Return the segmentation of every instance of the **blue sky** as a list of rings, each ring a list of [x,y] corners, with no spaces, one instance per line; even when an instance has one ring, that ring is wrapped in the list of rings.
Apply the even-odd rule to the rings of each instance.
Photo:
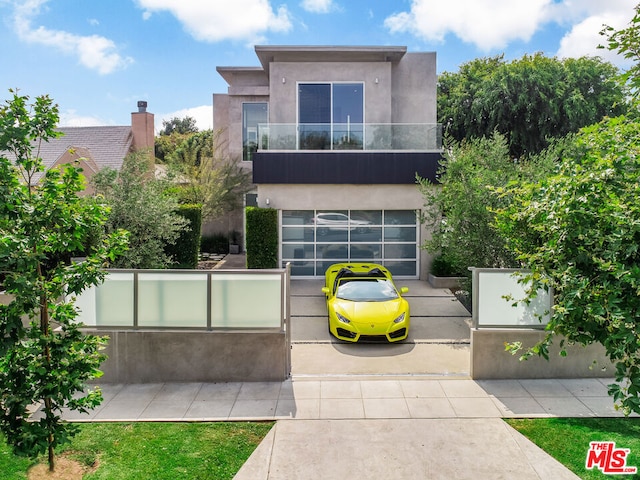
[[[226,93],[227,85],[216,71],[216,66],[259,66],[253,45],[404,45],[411,51],[437,51],[438,72],[457,71],[460,64],[475,58],[504,54],[508,60],[539,51],[559,58],[599,55],[624,68],[622,60],[596,46],[604,40],[598,34],[604,23],[621,29],[631,20],[637,0],[408,0],[35,0],[0,0],[0,100],[9,98],[8,88],[18,88],[28,96],[48,94],[60,105],[62,126],[128,125],[138,100],[146,100],[159,129],[163,119],[188,115],[195,117],[200,128],[211,128],[212,93]]]

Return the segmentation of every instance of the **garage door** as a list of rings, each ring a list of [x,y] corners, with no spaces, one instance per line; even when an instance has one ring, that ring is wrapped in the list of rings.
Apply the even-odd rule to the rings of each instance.
[[[395,277],[418,278],[419,226],[415,210],[282,210],[280,219],[281,229],[281,252],[282,266],[291,261],[292,276],[313,277],[323,276],[326,270],[331,264],[341,262],[373,262],[382,264],[390,270]]]

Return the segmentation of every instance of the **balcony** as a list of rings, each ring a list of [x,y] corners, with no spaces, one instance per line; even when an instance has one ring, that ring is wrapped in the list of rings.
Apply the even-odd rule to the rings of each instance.
[[[258,151],[297,151],[304,150],[321,151],[326,150],[349,151],[409,151],[436,152],[441,150],[442,144],[442,124],[364,124],[360,123],[332,124],[277,124],[271,123],[258,125]]]

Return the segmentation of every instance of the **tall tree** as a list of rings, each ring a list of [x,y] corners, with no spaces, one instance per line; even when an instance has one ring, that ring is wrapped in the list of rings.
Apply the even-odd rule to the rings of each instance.
[[[47,453],[50,471],[55,467],[54,449],[68,441],[77,428],[61,420],[60,411],[64,408],[85,412],[101,402],[101,393],[97,387],[85,391],[85,382],[100,375],[98,369],[104,357],[100,352],[104,339],[83,334],[75,320],[77,313],[73,298],[87,287],[102,282],[105,266],[124,250],[127,237],[120,230],[91,245],[88,239],[94,231],[104,227],[109,209],[97,202],[89,202],[76,195],[85,188],[80,169],[72,165],[46,171],[39,156],[40,144],[58,135],[54,129],[58,120],[58,109],[48,96],[39,96],[31,105],[28,98],[12,90],[13,98],[0,107],[0,266],[2,286],[11,297],[9,305],[0,305],[0,428],[16,453],[31,456]],[[38,421],[30,421],[29,406],[41,402],[44,416]],[[70,262],[71,255],[83,252],[87,259],[80,263]]]
[[[506,138],[495,132],[490,138],[471,139],[449,147],[444,153],[439,174],[439,184],[436,188],[428,180],[419,178],[419,185],[425,204],[423,221],[432,229],[432,237],[422,245],[429,252],[440,255],[455,271],[469,275],[468,267],[491,268],[517,267],[514,253],[507,248],[505,240],[494,226],[495,210],[503,206],[505,199],[492,194],[490,189],[505,186],[512,182],[525,178],[532,179],[544,176],[557,157],[558,145],[542,154],[517,162],[511,159]]]
[[[226,213],[242,207],[243,195],[249,191],[251,187],[250,173],[238,163],[221,155],[220,136],[220,131],[207,130],[192,135],[185,139],[168,158],[181,185],[178,193],[182,203],[203,204],[203,219],[214,219]]]
[[[640,143],[638,139],[639,123],[619,116],[585,128],[577,135],[573,149],[567,149],[554,174],[538,182],[513,184],[499,191],[507,205],[497,211],[496,225],[523,267],[531,273],[523,274],[523,280],[532,284],[530,298],[540,289],[553,289],[554,304],[545,339],[524,355],[536,353],[548,358],[548,346],[558,335],[578,344],[601,343],[616,369],[615,376],[618,383],[610,385],[609,390],[626,414],[640,411],[640,206]],[[521,345],[514,343],[512,351],[517,351]]]
[[[187,227],[188,221],[176,213],[178,203],[176,197],[168,193],[170,185],[164,180],[154,178],[145,156],[139,153],[132,153],[125,160],[119,172],[112,169],[103,169],[92,177],[96,194],[104,198],[111,210],[107,225],[108,231],[126,230],[130,233],[129,248],[114,264],[117,268],[165,268],[173,262],[165,252],[165,246],[175,242],[183,228]]]
[[[196,121],[193,117],[187,116],[183,118],[174,117],[168,121],[164,120],[163,123],[163,127],[159,133],[160,136],[169,135],[173,133],[183,134],[197,133],[198,129],[196,123]]]
[[[559,60],[536,53],[511,62],[505,62],[502,57],[475,60],[462,65],[458,73],[443,73],[439,79],[438,102],[439,121],[444,125],[446,134],[458,141],[468,138],[489,137],[496,131],[507,137],[510,154],[514,157],[538,153],[548,145],[549,139],[562,137],[584,126],[599,122],[604,116],[615,116],[626,112],[625,91],[616,80],[618,71],[614,66],[597,58],[584,58]]]

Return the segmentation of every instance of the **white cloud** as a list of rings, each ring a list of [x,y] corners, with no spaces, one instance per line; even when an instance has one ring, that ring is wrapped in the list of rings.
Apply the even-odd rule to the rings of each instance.
[[[219,2],[213,2],[209,0],[137,0],[138,5],[145,10],[143,18],[148,19],[152,13],[167,11],[177,18],[191,35],[198,40],[214,42],[224,40],[245,40],[252,41],[263,36],[265,32],[270,31],[285,32],[290,30],[292,26],[289,13],[286,6],[280,6],[275,13],[268,0],[238,0]]]
[[[14,3],[13,25],[20,39],[26,42],[40,44],[76,56],[81,64],[88,68],[96,71],[102,75],[111,73],[119,69],[125,68],[133,62],[133,58],[120,56],[116,46],[112,40],[98,35],[82,36],[63,31],[49,29],[43,26],[35,27],[31,24],[49,0],[28,0]]]
[[[605,24],[618,30],[626,27],[633,16],[633,5],[627,5],[625,9],[611,10],[590,16],[580,22],[575,24],[571,29],[561,40],[559,48],[556,55],[561,58],[575,58],[583,56],[599,56],[608,61],[622,67],[627,67],[632,63],[615,52],[604,49],[597,49],[598,45],[607,45],[606,37],[599,34]],[[637,0],[633,0],[629,3],[633,3]]]
[[[78,127],[101,126],[105,125],[105,122],[101,119],[96,117],[79,115],[75,110],[68,110],[60,113],[60,117],[59,126],[64,127]]]
[[[169,113],[157,115],[155,117],[155,130],[157,134],[163,127],[163,121],[168,121],[174,118],[184,118],[188,116],[195,119],[197,128],[201,131],[213,128],[213,109],[212,105],[201,105],[203,106],[192,107],[183,109]]]
[[[444,3],[432,0],[412,0],[411,11],[393,14],[385,19],[385,26],[392,32],[408,32],[429,41],[444,41],[445,36],[451,33],[485,51],[504,47],[512,40],[528,41],[546,16],[551,0],[527,0],[523,1],[503,0],[450,0]]]
[[[527,42],[539,29],[552,22],[567,29],[568,33],[562,39],[557,55],[563,57],[574,57],[586,55],[598,56],[620,63],[613,53],[597,49],[597,45],[605,42],[599,34],[604,22],[619,29],[632,18],[637,0],[558,0],[450,0],[446,3],[433,0],[411,0],[411,10],[396,13],[386,18],[385,25],[390,32],[407,32],[426,40],[443,42],[449,33],[485,51],[501,49],[516,40]]]
[[[332,0],[303,0],[300,4],[304,10],[313,13],[328,13],[336,8]]]

